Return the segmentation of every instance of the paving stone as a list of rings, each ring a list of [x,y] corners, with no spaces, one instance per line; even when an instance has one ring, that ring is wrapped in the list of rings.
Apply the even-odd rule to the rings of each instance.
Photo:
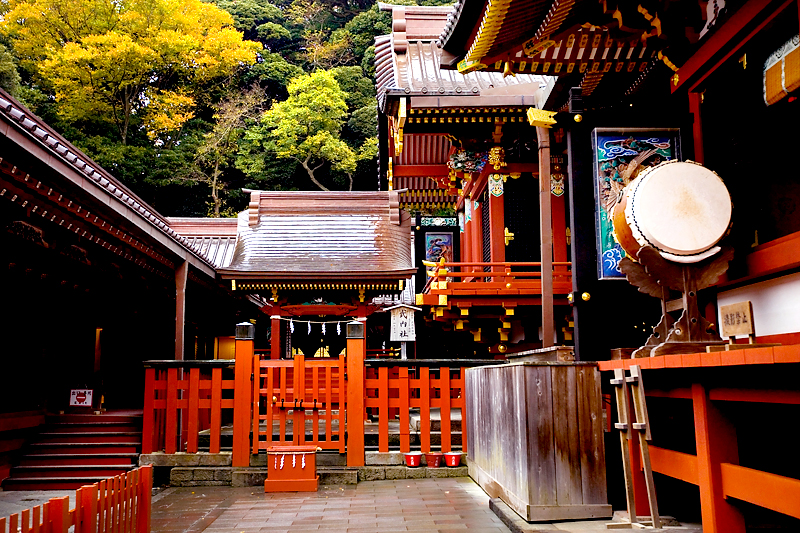
[[[464,477],[468,476],[468,468],[464,465],[459,467],[449,467],[431,468],[427,468],[427,476],[431,478],[445,478]]]
[[[193,480],[193,469],[186,467],[177,467],[171,469],[170,474],[170,485],[175,486],[183,486],[184,483]]]
[[[221,481],[225,481],[230,483],[232,479],[232,468],[216,468],[214,471],[214,480]]]
[[[199,467],[193,469],[193,481],[212,481],[215,479],[215,475],[214,468],[206,467]]]
[[[358,481],[368,481],[381,480],[386,479],[385,467],[368,467],[359,467],[358,474]]]

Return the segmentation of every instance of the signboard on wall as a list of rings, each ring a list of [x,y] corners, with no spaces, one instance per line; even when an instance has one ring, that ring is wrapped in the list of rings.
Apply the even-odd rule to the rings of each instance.
[[[598,261],[598,279],[624,279],[624,275],[619,269],[619,263],[626,254],[614,239],[611,213],[623,188],[635,179],[648,168],[667,160],[681,159],[679,129],[597,128],[592,131],[592,141],[594,153],[594,184],[596,219],[596,238]]]
[[[93,389],[72,389],[70,392],[70,399],[69,404],[70,406],[91,407],[92,405]]]

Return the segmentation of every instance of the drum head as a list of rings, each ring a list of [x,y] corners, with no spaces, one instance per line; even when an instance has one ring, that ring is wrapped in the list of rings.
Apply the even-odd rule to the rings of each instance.
[[[661,251],[677,255],[695,255],[710,249],[726,234],[731,221],[732,205],[729,193],[723,182],[715,173],[696,163],[671,161],[656,166],[640,176],[638,185],[634,187],[626,211],[626,218],[640,244],[652,246]]]

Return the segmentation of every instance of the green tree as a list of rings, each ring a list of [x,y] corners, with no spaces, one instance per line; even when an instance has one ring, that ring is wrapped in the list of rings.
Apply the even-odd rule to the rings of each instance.
[[[4,45],[0,44],[0,86],[13,96],[18,96],[20,91],[20,83],[21,79],[13,56],[8,49]]]
[[[335,173],[343,173],[349,180],[349,189],[353,186],[353,174],[360,159],[372,156],[373,150],[368,145],[356,150],[347,145],[339,136],[348,114],[345,94],[331,72],[320,70],[311,74],[295,78],[288,86],[289,96],[287,100],[273,104],[257,123],[248,129],[243,140],[242,149],[237,160],[237,166],[250,176],[264,171],[266,156],[272,156],[295,161],[303,168],[311,181],[322,190],[331,190],[324,183],[320,173],[325,166]]]
[[[244,131],[246,121],[255,117],[260,110],[264,99],[262,90],[257,86],[243,92],[236,92],[214,106],[214,116],[215,122],[212,130],[205,135],[197,150],[197,156],[192,171],[184,177],[189,180],[210,186],[211,204],[210,215],[216,218],[220,217],[223,201],[223,194],[227,185],[223,179],[226,169],[231,165],[238,150],[238,142]]]
[[[232,74],[240,66],[254,63],[260,44],[242,40],[242,34],[233,28],[233,20],[227,12],[199,0],[11,0],[0,28],[12,37],[14,48],[23,65],[47,88],[53,91],[60,115],[69,121],[108,120],[116,126],[121,142],[125,145],[133,118],[141,119],[152,141],[175,131],[193,115],[196,99],[193,89]]]

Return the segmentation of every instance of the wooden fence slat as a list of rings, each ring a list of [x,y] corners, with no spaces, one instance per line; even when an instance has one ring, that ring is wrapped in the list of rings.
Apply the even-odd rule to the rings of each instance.
[[[451,451],[451,393],[450,368],[441,366],[440,371],[439,387],[440,391],[440,420],[441,452],[447,452]]]
[[[220,453],[221,417],[222,391],[222,368],[212,368],[212,375],[211,405],[210,422],[210,444],[209,453]]]
[[[34,506],[32,509],[32,526],[31,533],[40,533],[40,522],[41,506]]]
[[[140,504],[139,506],[140,514],[139,529],[137,533],[150,533],[151,525],[151,519],[153,475],[153,470],[152,466],[148,465],[141,468],[140,487],[141,491],[139,497]]]
[[[42,505],[42,514],[41,533],[50,533],[51,529],[50,516],[50,506],[48,501]]]
[[[260,424],[261,416],[260,412],[261,396],[260,390],[261,390],[263,376],[260,358],[257,354],[254,361],[252,391],[252,439],[251,454],[258,454],[260,446]]]
[[[21,512],[22,526],[21,533],[30,533],[31,529],[30,522],[30,510],[26,509]]]
[[[606,470],[604,450],[602,413],[603,409],[601,392],[600,373],[596,367],[577,367],[577,381],[578,419],[580,442],[580,451],[594,450],[595,453],[580,453],[580,458],[582,485],[582,504],[603,504],[607,502],[607,491],[605,482],[599,481],[605,479]]]
[[[199,397],[200,368],[190,368],[189,373],[188,408],[186,412],[188,413],[187,429],[188,434],[187,439],[187,453],[197,453],[198,449]]]
[[[338,404],[339,408],[338,413],[339,422],[338,429],[339,453],[345,453],[345,418],[347,391],[347,386],[345,378],[346,358],[341,356],[338,360],[338,374],[337,378],[338,390]]]
[[[580,464],[579,439],[577,423],[577,396],[575,374],[570,367],[562,367],[552,366],[552,371],[554,426],[554,440],[556,449],[561,451],[556,457],[556,475],[557,505],[582,504],[582,483],[579,468],[574,468]]]
[[[333,394],[332,390],[333,374],[333,367],[328,369],[325,375],[325,398],[324,402],[325,408],[325,428],[326,442],[330,444],[333,442],[333,414]],[[343,409],[343,405],[341,402],[338,408]],[[340,399],[341,397],[341,389],[340,391]]]
[[[312,368],[312,382],[311,399],[310,397],[312,408],[312,434],[314,438],[314,443],[318,445],[320,441],[319,424],[319,407],[314,407],[320,399],[319,380],[319,373],[322,369],[323,374],[330,371],[330,367],[328,366],[320,368],[316,366]]]
[[[267,367],[266,390],[267,391],[266,408],[266,422],[265,433],[266,439],[264,444],[264,448],[271,446],[273,439],[273,418],[275,406],[273,402],[273,398],[278,398],[275,395],[275,390],[274,379],[277,369],[273,367]]]
[[[142,446],[142,454],[150,454],[155,450],[154,443],[154,423],[155,411],[154,407],[156,371],[155,368],[145,368],[145,387],[144,398],[143,421],[142,433],[143,437]]]
[[[98,521],[98,484],[93,484],[88,486],[82,487],[80,500],[76,495],[76,509],[80,508],[80,524],[76,524],[76,533],[96,533]]]
[[[98,514],[98,521],[99,531],[102,532],[107,530],[106,521],[107,512],[106,509],[106,480],[101,480],[98,484],[98,500],[97,504]]]
[[[0,533],[6,533],[6,518],[4,517],[0,517]]]
[[[69,519],[69,499],[68,495],[63,497],[56,498],[52,498],[48,501],[49,505],[50,533],[67,533],[71,525]]]
[[[170,454],[176,453],[177,449],[177,426],[178,422],[177,418],[178,412],[177,404],[178,396],[178,368],[168,368],[167,373],[166,408],[165,441],[165,453]]]
[[[379,452],[385,453],[389,451],[389,437],[388,432],[389,426],[388,375],[388,367],[383,366],[378,369],[378,405],[379,427]]]
[[[409,371],[408,367],[399,367],[399,410],[400,452],[409,452],[410,448],[409,411],[410,411],[409,394],[410,390],[409,379]]]
[[[286,433],[286,424],[287,410],[284,408],[287,402],[290,404],[290,401],[287,397],[287,390],[288,368],[282,367],[280,370],[280,379],[279,377],[280,391],[278,401],[281,407],[279,410],[279,432],[278,439],[280,444],[287,444]]]
[[[18,527],[19,515],[16,513],[9,516],[9,533],[15,533],[18,531]]]
[[[428,454],[431,450],[430,445],[430,389],[431,385],[430,380],[430,369],[427,367],[421,367],[419,370],[420,377],[419,381],[420,401],[420,437],[421,451]]]

